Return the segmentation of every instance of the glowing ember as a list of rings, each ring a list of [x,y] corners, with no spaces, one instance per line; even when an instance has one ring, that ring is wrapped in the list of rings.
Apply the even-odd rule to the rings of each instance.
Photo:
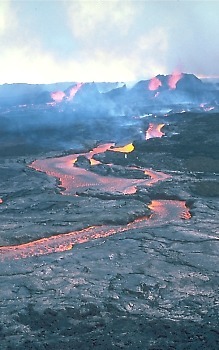
[[[134,149],[134,145],[131,143],[122,147],[116,147],[112,149],[112,151],[124,153],[131,153]]]
[[[169,201],[162,200],[160,201],[156,200],[151,203],[150,207],[153,212],[150,217],[146,217],[138,218],[132,222],[126,225],[121,225],[117,226],[113,225],[92,226],[81,230],[49,237],[21,245],[0,247],[0,261],[11,259],[20,259],[33,256],[37,256],[66,251],[72,249],[73,245],[86,242],[95,239],[106,237],[118,233],[133,229],[136,229],[148,227],[153,227],[157,225],[165,224],[170,222],[180,220],[177,218],[182,218],[186,219],[190,218],[188,209],[186,207],[185,202],[181,201],[167,200]]]
[[[158,124],[150,123],[147,131],[146,132],[146,140],[153,138],[160,138],[164,135],[166,135],[160,130],[166,125],[164,124]]]
[[[157,90],[161,85],[162,87],[162,84],[160,80],[156,77],[155,77],[151,79],[149,83],[148,88],[149,90],[153,91]]]
[[[69,98],[68,96],[67,100],[71,101],[74,97],[78,91],[79,91],[83,84],[84,83],[78,83],[78,84],[71,88],[70,92],[69,93]]]
[[[171,76],[170,74],[168,81],[168,85],[170,89],[176,89],[176,85],[178,81],[182,78],[183,74],[177,71],[175,71]]]
[[[65,97],[65,93],[62,91],[58,91],[56,92],[52,92],[50,96],[51,96],[51,97],[56,103],[60,103],[63,99]]]
[[[4,203],[3,202],[3,201],[0,197],[0,204]]]

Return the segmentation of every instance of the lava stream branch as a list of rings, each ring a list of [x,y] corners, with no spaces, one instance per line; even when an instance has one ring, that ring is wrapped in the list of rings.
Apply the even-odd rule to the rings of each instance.
[[[6,246],[0,247],[0,261],[3,261],[13,259],[20,259],[35,256],[43,255],[70,250],[74,245],[86,242],[92,240],[107,237],[115,234],[134,229],[142,229],[146,227],[151,227],[177,221],[183,218],[188,220],[190,217],[190,213],[184,201],[166,200],[157,201],[157,200],[152,202],[150,206],[149,206],[153,213],[150,217],[144,217],[135,219],[134,221],[125,225],[110,225],[92,226],[81,230],[57,235],[24,244],[11,246]]]
[[[170,177],[170,176],[161,172],[157,172],[149,169],[142,169],[140,170],[151,178],[149,179],[133,179],[105,176],[100,175],[88,170],[73,166],[79,156],[84,155],[87,159],[91,159],[96,154],[102,153],[108,150],[124,153],[133,151],[135,147],[131,144],[123,147],[117,147],[113,148],[114,144],[110,143],[108,144],[100,145],[89,152],[71,155],[62,157],[37,160],[30,165],[30,167],[38,171],[44,172],[51,176],[58,178],[60,181],[62,188],[65,188],[63,194],[75,195],[78,190],[84,190],[90,188],[97,188],[102,191],[112,192],[116,191],[127,194],[132,194],[136,192],[136,186],[143,185],[149,186],[154,184],[159,181],[163,181]]]

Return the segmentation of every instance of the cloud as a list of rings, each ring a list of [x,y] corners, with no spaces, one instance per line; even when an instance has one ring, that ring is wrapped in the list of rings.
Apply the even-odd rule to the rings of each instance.
[[[4,67],[5,69],[1,70],[0,79],[0,83],[4,83],[6,81],[9,83],[17,82],[38,83],[45,83],[61,81],[83,81],[114,81],[135,80],[135,74],[133,74],[133,66],[130,58],[117,58],[101,52],[100,53],[96,52],[94,56],[83,61],[70,60],[63,65],[58,62],[52,55],[44,52],[36,51],[37,52],[31,51],[28,47],[16,48],[6,50],[3,55],[0,56],[0,67]]]
[[[150,76],[166,69],[165,64],[165,53],[168,47],[168,42],[166,30],[158,25],[151,27],[151,21],[141,16],[145,9],[145,2],[127,1],[116,0],[110,1],[105,1],[75,1],[68,6],[68,11],[69,25],[72,31],[74,37],[78,42],[80,50],[80,59],[86,70],[88,76],[94,76],[93,80],[98,79],[102,76],[102,80],[134,80],[143,75]]]
[[[164,55],[168,48],[168,36],[166,31],[165,28],[161,27],[154,27],[154,28],[139,38],[138,42],[138,46],[141,51],[149,51],[154,54],[158,54],[163,53]]]
[[[37,1],[5,0],[0,2],[0,83],[9,82],[29,82],[33,83],[63,81],[126,81],[149,78],[160,73],[167,74],[178,68],[196,74],[219,75],[218,65],[219,51],[217,43],[219,34],[218,20],[217,15],[219,8],[219,2],[194,2],[193,7],[189,2],[171,1],[100,0],[48,1]]]
[[[38,50],[34,50],[27,46],[19,47],[8,48],[0,57],[0,67],[4,67],[4,70],[0,69],[1,72],[0,77],[0,84],[5,82],[10,83],[18,82],[35,83],[45,83],[61,81],[71,81],[71,77],[75,75],[70,72],[77,72],[79,67],[76,63],[69,65],[69,67],[60,65],[51,54]]]
[[[77,0],[70,3],[67,3],[69,19],[69,23],[73,31],[74,36],[79,39],[87,41],[88,38],[95,36],[103,37],[107,37],[110,32],[118,31],[117,35],[125,34],[132,24],[137,8],[132,1],[125,1],[117,0],[109,1],[105,0],[99,1],[81,1]]]
[[[5,7],[4,3],[0,3],[0,35],[2,35],[4,33],[6,25]]]
[[[9,30],[13,22],[15,23],[14,15],[13,17],[11,14],[11,5],[9,0],[5,0],[0,2],[0,38],[5,34],[7,30]]]
[[[57,9],[50,6],[48,33],[40,32],[40,26],[46,29],[45,24],[46,17],[42,15],[47,8],[44,2],[38,7],[36,14],[32,3],[20,2],[13,6],[7,6],[7,17],[10,9],[10,18],[13,18],[0,42],[4,48],[1,53],[0,60],[0,83],[7,82],[20,82],[37,83],[61,81],[131,81],[145,74],[149,76],[157,74],[164,69],[164,62],[160,58],[160,53],[165,53],[167,42],[166,34],[160,27],[151,29],[142,34],[142,30],[136,30],[136,22],[141,14],[142,5],[137,6],[133,1],[125,1],[116,0],[112,1],[85,1],[63,2],[62,12],[66,15],[69,31],[68,33],[65,25],[64,31],[61,23],[57,23]],[[67,51],[67,46],[73,45],[77,48],[71,53],[61,56],[60,47],[56,42],[57,33],[61,33],[59,39],[64,43]],[[157,59],[152,58],[156,51]]]

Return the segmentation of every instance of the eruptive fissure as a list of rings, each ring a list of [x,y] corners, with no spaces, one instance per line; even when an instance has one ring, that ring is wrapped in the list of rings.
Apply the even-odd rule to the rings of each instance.
[[[75,86],[71,87],[68,94],[62,91],[56,91],[51,93],[50,95],[52,99],[55,103],[61,103],[65,98],[68,101],[72,101],[77,92],[79,91],[83,84],[84,83],[77,83]]]

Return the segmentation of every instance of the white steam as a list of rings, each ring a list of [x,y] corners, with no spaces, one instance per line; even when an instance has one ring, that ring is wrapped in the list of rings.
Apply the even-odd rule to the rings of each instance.
[[[157,1],[109,0],[39,1],[5,0],[0,2],[0,83],[26,82],[31,83],[44,83],[60,81],[128,81],[138,80],[151,77],[158,74],[169,74],[177,68],[185,72],[189,72],[199,75],[219,75],[218,61],[219,57],[218,41],[219,33],[218,19],[219,7],[219,1]]]

